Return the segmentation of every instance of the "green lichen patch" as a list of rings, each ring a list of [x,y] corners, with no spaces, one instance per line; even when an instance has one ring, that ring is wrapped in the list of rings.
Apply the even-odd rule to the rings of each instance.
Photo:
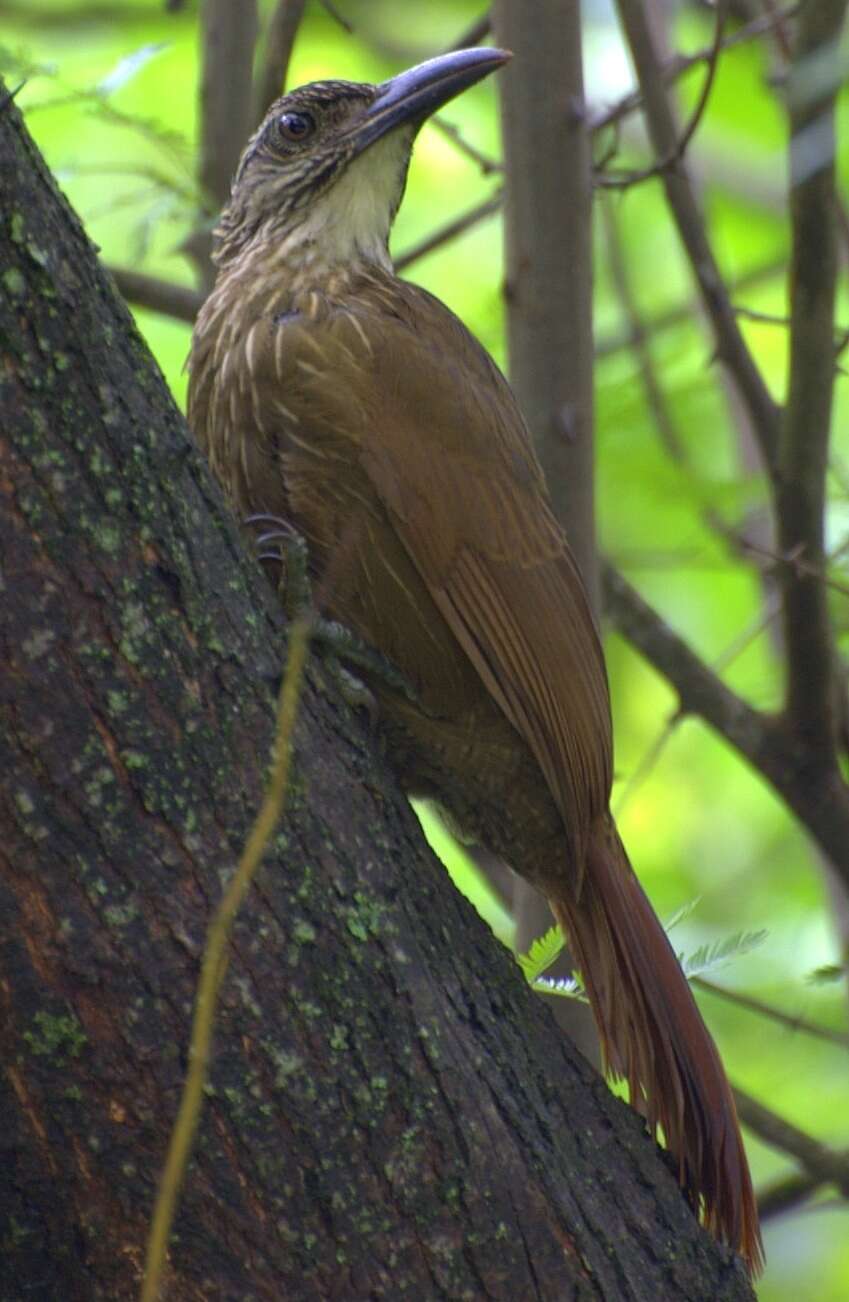
[[[346,925],[349,933],[357,939],[364,942],[382,933],[385,928],[386,909],[383,903],[360,889],[354,892],[354,904],[346,912]]]
[[[26,290],[26,281],[19,269],[15,268],[10,268],[3,273],[2,282],[4,288],[10,297],[14,299],[24,297]]]
[[[34,1015],[32,1028],[23,1032],[23,1038],[32,1051],[39,1056],[53,1059],[61,1063],[78,1056],[87,1041],[86,1035],[75,1016],[68,1014],[56,1015],[41,1011]]]

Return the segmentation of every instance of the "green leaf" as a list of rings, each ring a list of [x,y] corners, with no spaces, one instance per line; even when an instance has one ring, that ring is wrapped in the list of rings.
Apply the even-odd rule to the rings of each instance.
[[[671,932],[673,928],[689,916],[698,906],[701,900],[701,896],[696,895],[690,901],[680,906],[671,916],[667,921],[664,928],[667,933]]]
[[[763,943],[768,935],[766,929],[753,932],[739,932],[723,940],[701,946],[689,956],[679,954],[679,960],[685,975],[689,979],[733,958],[749,952]]]
[[[847,969],[845,964],[828,964],[818,967],[809,973],[806,979],[809,984],[817,985],[832,984],[843,980],[846,975]]]
[[[563,950],[565,942],[559,927],[555,925],[541,937],[536,939],[527,954],[517,954],[517,960],[529,984],[533,985],[551,965]]]
[[[131,54],[120,59],[111,72],[98,83],[95,90],[103,96],[107,96],[122,88],[130,81],[156,56],[168,47],[168,42],[158,42],[145,45]]]

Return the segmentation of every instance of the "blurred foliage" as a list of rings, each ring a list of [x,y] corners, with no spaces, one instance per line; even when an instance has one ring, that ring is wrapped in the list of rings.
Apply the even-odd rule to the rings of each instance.
[[[695,305],[691,279],[656,181],[602,195],[610,221],[596,223],[598,513],[601,543],[670,622],[756,706],[776,706],[781,684],[775,625],[763,626],[764,591],[755,565],[740,560],[705,521],[711,511],[732,526],[766,501],[761,479],[743,468],[732,395],[725,386]],[[808,981],[811,971],[839,962],[830,892],[805,835],[760,779],[699,723],[683,721],[658,745],[676,705],[669,688],[616,637],[608,648],[617,737],[617,814],[634,862],[662,917],[696,895],[700,902],[675,933],[678,950],[721,945],[734,933],[768,929],[767,941],[720,973],[719,980],[799,1016],[839,1029],[846,1025],[845,983]],[[0,68],[10,85],[27,78],[18,100],[36,139],[106,260],[189,284],[193,274],[180,246],[192,230],[211,219],[194,178],[198,74],[196,4],[168,13],[162,0],[14,0],[3,7]],[[769,319],[743,321],[747,338],[777,398],[783,395],[786,355],[785,121],[775,75],[779,63],[768,40],[742,44],[723,55],[710,105],[691,152],[719,261],[732,281],[767,263],[775,270],[732,296],[735,303]],[[791,1121],[836,1148],[849,1146],[849,1074],[844,1053],[705,994],[701,999],[733,1079]],[[452,0],[400,7],[388,0],[336,0],[352,32],[313,0],[299,35],[290,72],[291,84],[326,76],[379,80],[451,43],[480,12],[480,3]],[[810,1296],[829,1302],[849,1297],[849,1214],[843,1203],[834,1210],[807,1209],[766,1226],[768,1269],[759,1294],[767,1302]],[[414,265],[409,274],[451,304],[503,364],[500,227],[493,217]],[[434,127],[422,132],[394,237],[396,255],[491,193],[498,186]],[[672,458],[659,436],[635,354],[611,345],[627,325],[608,257],[610,224],[615,228],[639,313],[647,320],[681,306],[679,321],[651,336],[649,349],[684,459]],[[631,87],[630,72],[610,12],[602,3],[587,6],[587,83],[592,109],[609,106]],[[137,319],[179,402],[184,403],[188,326],[139,310]],[[835,551],[844,543],[849,512],[846,380],[837,385],[829,541]],[[443,113],[478,149],[498,154],[495,85],[480,85]],[[685,52],[709,45],[713,19],[701,6],[677,13],[674,41]],[[639,121],[632,115],[619,135],[616,165],[647,161]],[[790,1160],[750,1140],[758,1186],[793,1169]],[[499,935],[508,937],[510,921],[468,870],[464,883],[488,908]],[[695,102],[704,73],[696,67],[675,88],[683,112]],[[845,94],[840,107],[843,178],[849,165],[849,108]],[[834,613],[840,629],[849,625],[845,592],[834,590]],[[836,583],[848,582],[846,550],[833,562]],[[839,323],[849,325],[845,284],[840,294]],[[816,1201],[834,1206],[830,1189]]]

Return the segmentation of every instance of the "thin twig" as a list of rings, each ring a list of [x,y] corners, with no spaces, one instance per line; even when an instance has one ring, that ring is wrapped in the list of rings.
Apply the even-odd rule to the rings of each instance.
[[[703,118],[714,82],[719,56],[723,43],[723,32],[727,8],[727,0],[717,0],[714,38],[707,61],[707,70],[697,104],[687,125],[665,157],[645,169],[614,175],[609,172],[597,173],[595,180],[599,187],[621,189],[659,175],[680,163]]]
[[[606,242],[607,262],[614,288],[626,322],[631,348],[636,360],[647,406],[662,444],[672,459],[680,465],[687,461],[686,451],[656,371],[646,330],[639,312],[630,276],[618,223],[610,201],[603,199],[601,203],[601,213]]]
[[[350,35],[354,33],[354,25],[342,15],[332,0],[319,0],[326,11],[337,24],[342,27],[344,31]]]
[[[728,368],[747,407],[764,462],[772,474],[776,473],[779,435],[779,411],[751,355],[741,332],[708,239],[702,217],[684,164],[680,160],[675,167],[665,169],[661,175],[671,213],[690,262],[706,311],[714,329],[717,355]],[[676,147],[679,135],[663,82],[663,66],[647,16],[643,0],[617,0],[618,13],[631,51],[641,88],[646,119],[653,146],[658,157],[666,159]]]
[[[803,549],[799,544],[793,553],[782,555],[770,549],[763,547],[751,540],[741,540],[741,546],[746,550],[769,560],[771,570],[778,571],[784,568],[790,568],[795,571],[797,576],[807,576],[816,579],[819,583],[844,596],[849,596],[849,586],[829,576],[827,570],[827,564],[835,558],[837,551],[824,558],[823,564],[815,565],[804,559]]]
[[[686,717],[685,713],[679,706],[670,713],[655,738],[649,745],[630,774],[619,793],[614,812],[618,818],[625,805],[646,780],[659,759],[665,747]],[[710,667],[716,675],[725,670],[769,625],[780,614],[780,604],[773,598],[760,615],[727,646]]]
[[[836,873],[849,885],[849,793],[839,777],[824,778],[820,772],[811,773],[795,733],[782,720],[761,714],[725,685],[608,562],[601,566],[606,610],[619,632],[668,680],[677,692],[682,712],[700,717],[742,754],[772,785],[831,860]]]
[[[793,5],[776,13],[760,15],[730,35],[722,38],[720,49],[724,52],[742,44],[758,38],[795,14],[799,5]],[[642,97],[640,91],[636,90],[623,97],[614,105],[593,115],[591,126],[592,131],[599,131],[614,125],[642,107]],[[678,56],[666,62],[661,71],[662,80],[668,86],[679,80],[693,68],[714,58],[715,43],[688,56]]]
[[[647,317],[641,322],[641,331],[647,335],[655,335],[683,324],[691,324],[694,319],[694,304],[688,300],[666,310]],[[773,258],[748,270],[729,284],[730,293],[736,293],[772,279],[786,272],[786,255],[779,258]],[[597,341],[595,350],[596,358],[601,359],[634,346],[634,331],[626,326],[625,330],[616,331]]]
[[[691,980],[691,984],[728,1002],[774,1021],[792,1031],[798,1031],[838,1046],[844,1049],[849,1049],[849,1035],[820,1026],[803,1018],[786,1013],[782,1010],[746,994],[728,989],[696,975]]]
[[[503,165],[498,161],[485,154],[467,141],[456,126],[439,115],[434,115],[429,121],[454,144],[458,151],[478,165],[483,175],[488,175],[503,172]]]
[[[235,918],[252,882],[282,812],[288,787],[293,735],[312,623],[307,615],[294,621],[290,630],[288,659],[279,695],[271,774],[261,807],[244,848],[242,856],[209,927],[196,999],[186,1078],[158,1192],[148,1240],[141,1302],[157,1302],[177,1200],[199,1121],[210,1056],[217,1002],[227,965],[227,947]]]

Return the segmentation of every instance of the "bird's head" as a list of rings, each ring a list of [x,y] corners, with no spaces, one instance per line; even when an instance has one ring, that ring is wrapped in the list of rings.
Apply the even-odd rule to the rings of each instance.
[[[439,56],[378,85],[330,81],[300,87],[274,102],[241,156],[229,202],[217,227],[215,261],[225,266],[253,244],[268,253],[290,249],[330,264],[358,259],[388,264],[387,244],[390,227],[402,197],[413,141],[424,120],[442,105],[504,63],[510,54],[497,49],[473,48]]]

